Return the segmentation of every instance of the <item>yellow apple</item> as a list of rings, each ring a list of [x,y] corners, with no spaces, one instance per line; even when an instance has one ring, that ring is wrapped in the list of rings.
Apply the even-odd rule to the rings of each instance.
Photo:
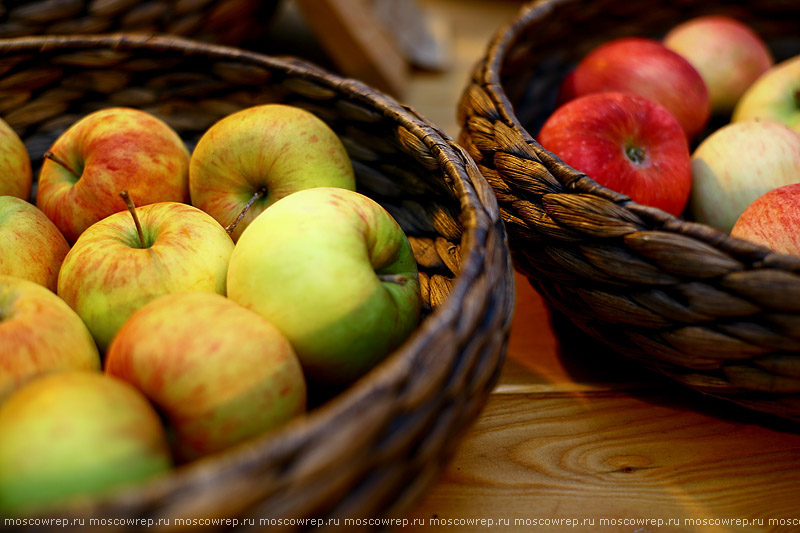
[[[192,204],[209,213],[222,225],[230,228],[233,239],[237,241],[243,230],[267,207],[288,194],[311,187],[330,186],[355,190],[355,180],[350,159],[339,137],[320,119],[310,112],[298,107],[279,104],[266,104],[243,109],[222,119],[206,131],[193,151],[190,164],[190,191]]]

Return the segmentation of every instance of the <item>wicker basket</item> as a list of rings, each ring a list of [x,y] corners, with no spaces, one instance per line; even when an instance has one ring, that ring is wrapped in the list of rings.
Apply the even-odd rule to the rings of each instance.
[[[24,139],[36,168],[52,140],[78,117],[106,105],[136,106],[164,119],[180,133],[190,147],[213,122],[243,107],[268,102],[281,102],[307,108],[327,122],[341,137],[351,155],[359,191],[375,199],[393,213],[414,244],[423,288],[423,319],[417,331],[381,364],[351,387],[278,431],[229,451],[180,467],[171,475],[103,499],[76,503],[54,514],[87,518],[144,518],[161,519],[217,517],[251,518],[257,527],[262,519],[398,517],[432,484],[466,428],[478,415],[497,379],[505,355],[514,299],[514,277],[504,229],[492,191],[464,150],[418,114],[358,81],[340,78],[306,63],[172,37],[117,35],[35,37],[0,40],[2,115]],[[306,529],[293,522],[289,529]]]
[[[800,259],[779,254],[725,235],[705,225],[679,219],[636,203],[602,186],[542,148],[534,137],[555,106],[557,89],[564,75],[593,47],[618,36],[641,35],[658,38],[676,23],[702,14],[723,13],[745,20],[768,41],[777,61],[800,52],[800,36],[797,32],[800,4],[795,0],[622,2],[603,0],[543,0],[525,4],[513,20],[496,32],[464,93],[459,106],[460,140],[494,189],[507,228],[514,264],[557,312],[565,313],[574,323],[625,356],[656,369],[693,388],[765,412],[800,421]]]
[[[0,5],[0,39],[32,35],[53,34],[86,34],[106,32],[132,32],[154,34],[173,34],[207,42],[231,45],[241,45],[248,41],[257,39],[266,27],[278,5],[279,0],[4,0]]]

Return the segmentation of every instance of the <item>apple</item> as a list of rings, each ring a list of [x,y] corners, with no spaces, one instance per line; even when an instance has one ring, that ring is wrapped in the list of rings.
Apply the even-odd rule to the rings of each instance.
[[[691,187],[690,153],[686,137],[677,121],[665,108],[650,100],[632,93],[603,92],[591,94],[571,100],[557,109],[545,122],[538,135],[538,141],[546,149],[554,153],[576,170],[586,173],[601,185],[626,195],[638,203],[659,208],[678,217],[687,203]]]
[[[40,284],[54,292],[56,291],[58,272],[64,259],[70,248],[65,238],[48,217],[33,204],[13,196],[0,196],[0,274],[12,275],[33,281]]]
[[[229,298],[263,316],[287,336],[298,356],[309,381],[329,386],[348,384],[363,374],[403,342],[418,324],[420,311],[420,289],[416,265],[408,239],[398,224],[380,204],[357,192],[335,187],[321,187],[298,191],[279,200],[252,222],[242,234],[231,256],[227,278]]]
[[[760,196],[745,209],[737,220],[730,232],[731,236],[747,240],[767,247],[778,253],[800,256],[800,193],[800,182],[773,189]]]
[[[760,196],[771,190],[784,185],[800,182],[800,135],[782,124],[767,119],[731,123],[713,132],[697,147],[692,155],[693,184],[690,199],[690,208],[694,220],[710,225],[728,234],[743,211]]]
[[[157,413],[143,395],[129,384],[99,372],[60,372],[34,379],[9,398],[0,408],[0,515],[23,515],[65,502],[71,497],[104,495],[111,490],[146,480],[170,470],[172,465],[164,429]]]
[[[0,196],[10,195],[25,200],[30,200],[32,188],[32,167],[29,155],[23,142],[15,131],[0,117]]]
[[[710,115],[710,101],[708,91],[700,75],[688,61],[656,40],[642,37],[626,37],[609,41],[593,49],[581,60],[559,89],[559,102],[565,102],[573,98],[596,92],[632,92],[650,99],[660,104],[675,116],[690,141],[704,129]]]
[[[126,206],[118,196],[121,190],[128,190],[140,205],[164,201],[185,202],[189,201],[188,184],[189,152],[178,134],[157,117],[138,109],[115,107],[96,111],[82,118],[61,134],[46,154],[39,177],[35,203],[56,225],[71,245],[82,232],[92,224],[114,213],[124,210]]]
[[[173,437],[176,456],[185,461],[223,450],[281,425],[306,410],[306,382],[298,359],[286,337],[273,325],[257,314],[218,294],[203,292],[171,293],[155,299],[133,314],[113,339],[106,355],[105,371],[130,383],[145,394],[164,416]]]
[[[339,137],[320,119],[310,112],[298,107],[279,104],[266,104],[243,109],[225,117],[210,127],[199,140],[191,156],[189,178],[191,203],[210,214],[231,232],[232,237],[236,242],[243,231],[262,211],[282,197],[302,189],[321,186],[331,186],[355,190],[355,179],[350,159]]]
[[[211,216],[190,205],[173,202],[158,202],[115,213],[96,223],[83,232],[65,258],[58,277],[57,292],[84,320],[101,350],[105,351],[115,333],[134,312],[148,302],[164,294],[183,291],[205,291],[225,294],[227,266],[234,244],[229,235]]]
[[[100,370],[101,364],[98,350],[90,333],[77,314],[61,299],[51,291],[32,281],[8,275],[0,275],[0,376],[0,402],[30,379],[43,373],[68,370]]]
[[[725,15],[707,15],[688,20],[672,28],[663,39],[664,45],[682,56],[697,70],[706,84],[711,102],[712,113],[729,116],[741,96],[753,82],[773,65],[774,59],[765,42],[745,23]]]
[[[780,122],[800,134],[800,54],[775,65],[758,78],[741,97],[734,110],[731,120],[737,122],[758,119],[765,119]]]

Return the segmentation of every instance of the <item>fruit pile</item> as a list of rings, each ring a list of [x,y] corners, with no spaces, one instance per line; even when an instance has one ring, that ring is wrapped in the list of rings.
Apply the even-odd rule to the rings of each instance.
[[[710,15],[688,20],[673,27],[661,40],[644,37],[617,38],[599,45],[583,57],[559,85],[557,107],[538,131],[538,142],[575,169],[590,176],[601,185],[629,196],[633,201],[699,222],[786,254],[800,255],[800,94],[800,55],[776,63],[768,46],[746,23],[726,16]]]
[[[240,110],[221,119],[204,133],[191,152],[176,132],[158,118],[138,109],[116,107],[95,111],[73,124],[51,145],[35,181],[27,150],[15,132],[0,120],[0,438],[0,515],[38,510],[75,495],[92,496],[169,471],[172,467],[221,451],[286,424],[309,409],[312,390],[340,392],[398,347],[419,324],[421,303],[417,266],[408,237],[382,205],[355,191],[355,177],[348,154],[335,132],[310,112],[289,105],[267,104]]]

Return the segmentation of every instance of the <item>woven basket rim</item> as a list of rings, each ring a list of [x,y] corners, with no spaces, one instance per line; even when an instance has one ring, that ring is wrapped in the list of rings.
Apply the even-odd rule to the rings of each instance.
[[[463,226],[461,268],[454,280],[449,297],[424,320],[406,341],[375,368],[335,397],[282,427],[220,453],[205,457],[174,469],[165,475],[99,498],[75,498],[58,507],[46,510],[78,515],[120,503],[128,504],[164,498],[172,492],[200,485],[220,474],[274,455],[291,454],[299,444],[312,442],[330,421],[352,416],[362,402],[368,402],[373,396],[400,391],[419,360],[430,360],[429,366],[447,363],[422,350],[427,336],[434,335],[459,313],[461,303],[470,290],[472,283],[482,271],[482,250],[471,237],[490,224],[488,215],[477,205],[500,218],[494,197],[474,193],[471,181],[477,177],[482,179],[475,163],[451,137],[413,109],[355,79],[342,77],[301,59],[288,56],[272,56],[225,45],[203,43],[186,37],[119,32],[104,34],[57,35],[0,38],[0,57],[13,53],[34,53],[52,49],[65,50],[110,49],[124,51],[159,50],[233,60],[290,72],[363,102],[372,110],[378,110],[411,132],[426,145],[438,160],[441,171],[458,193],[462,211],[459,216]]]
[[[665,230],[692,237],[729,253],[753,257],[752,264],[800,272],[800,257],[775,252],[767,247],[732,236],[707,224],[683,219],[656,208],[637,203],[629,197],[599,184],[590,176],[568,165],[556,154],[541,146],[531,133],[521,124],[513,110],[513,106],[504,90],[500,74],[508,49],[536,21],[561,5],[573,3],[579,0],[532,0],[522,5],[516,14],[495,32],[488,43],[484,57],[478,66],[474,77],[484,89],[499,113],[502,120],[528,145],[535,148],[537,156],[551,159],[542,163],[556,162],[563,167],[570,170],[571,174],[563,185],[574,192],[588,194],[606,199]],[[558,180],[564,182],[562,175],[555,175]]]

